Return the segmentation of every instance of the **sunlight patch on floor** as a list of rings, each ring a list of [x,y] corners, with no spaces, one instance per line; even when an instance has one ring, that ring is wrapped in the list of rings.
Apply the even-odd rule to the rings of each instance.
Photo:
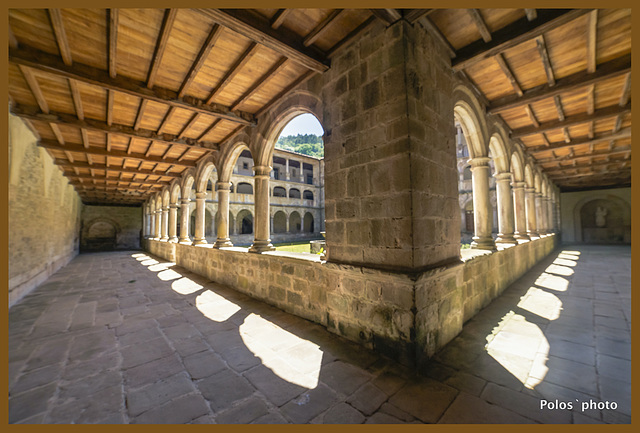
[[[201,312],[208,318],[218,322],[222,322],[227,320],[242,308],[236,304],[217,294],[210,290],[207,290],[196,297],[196,306],[200,312]],[[192,286],[193,289],[196,286]],[[198,290],[193,290],[193,292]]]
[[[569,281],[562,277],[545,273],[541,273],[534,284],[540,287],[562,292],[566,291],[568,289]]]
[[[203,286],[186,277],[182,277],[172,282],[171,288],[176,292],[182,295],[186,295],[194,293],[202,289]]]
[[[141,264],[145,266],[149,266],[157,264],[159,264],[159,262],[157,260],[148,258],[150,259],[141,261]]]
[[[532,313],[549,320],[555,320],[560,316],[562,309],[562,301],[557,296],[536,287],[530,287],[525,295],[521,299],[521,300],[516,306]]]
[[[574,254],[570,254],[566,252],[561,252],[558,256],[558,258],[570,260],[574,260],[575,261],[579,260],[579,256]]]
[[[558,257],[558,258],[555,259],[553,263],[559,265],[571,267],[575,267],[577,263],[573,260],[570,260]]]
[[[167,269],[162,271],[157,274],[158,278],[162,280],[163,281],[168,281],[177,279],[182,277],[183,276],[179,273],[171,269]]]
[[[545,272],[564,276],[568,276],[573,275],[574,271],[569,267],[564,266],[556,264],[550,264],[545,270]]]
[[[320,372],[323,354],[318,345],[297,336],[253,313],[247,316],[240,328],[240,335],[246,346],[254,355],[261,359],[262,363],[282,379],[306,388],[311,389],[317,386]]]
[[[155,265],[152,265],[148,267],[149,270],[155,272],[163,271],[173,266],[175,266],[175,263],[167,262],[163,263],[159,263]]]
[[[542,330],[535,324],[527,321],[525,317],[510,311],[487,338],[488,343],[485,347],[488,353],[492,357],[529,389],[533,389],[544,378],[545,364],[550,346]]]

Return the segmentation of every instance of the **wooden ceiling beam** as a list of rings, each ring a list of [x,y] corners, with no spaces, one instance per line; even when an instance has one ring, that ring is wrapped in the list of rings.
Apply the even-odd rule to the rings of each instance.
[[[598,10],[596,9],[591,11],[589,15],[587,27],[587,44],[586,48],[587,52],[587,72],[592,73],[596,72],[597,62],[596,43],[597,39],[597,32]]]
[[[536,20],[530,21],[524,17],[492,33],[492,40],[488,43],[480,40],[463,47],[456,52],[456,59],[451,64],[455,71],[461,70],[481,61],[494,56],[509,49],[567,23],[589,12],[589,9],[538,9]]]
[[[113,117],[114,97],[115,93],[114,90],[108,89],[107,92],[107,100],[106,115],[107,125],[110,126],[113,124]]]
[[[48,9],[49,15],[56,39],[57,44],[62,58],[65,65],[72,66],[72,60],[71,51],[69,46],[68,41],[64,27],[62,16],[60,9]]]
[[[624,106],[628,104],[630,100],[631,96],[631,73],[629,72],[626,77],[625,82],[620,99],[619,104],[620,106]]]
[[[170,8],[165,10],[162,26],[158,37],[154,53],[148,74],[147,81],[147,88],[151,89],[154,86],[156,77],[167,45],[170,33],[178,11],[178,9]]]
[[[465,9],[471,18],[485,43],[491,42],[492,38],[491,33],[480,13],[479,9]]]
[[[55,141],[46,139],[41,139],[37,145],[46,149],[61,151],[74,152],[91,155],[103,156],[148,162],[152,162],[166,164],[171,164],[184,167],[195,167],[196,163],[194,162],[180,161],[168,158],[164,159],[160,157],[150,156],[147,157],[143,154],[128,153],[124,151],[113,150],[109,151],[105,149],[94,147],[84,148],[82,144],[69,143],[61,145]]]
[[[592,139],[586,139],[574,141],[569,144],[562,142],[550,143],[549,146],[536,146],[527,148],[528,153],[534,156],[543,152],[551,150],[565,149],[570,147],[595,144],[603,141],[614,140],[631,137],[631,128],[625,128],[615,133],[611,132],[611,133],[602,134]]]
[[[306,48],[311,45],[319,38],[334,24],[336,19],[340,17],[345,11],[344,9],[336,9],[331,12],[326,18],[313,29],[311,31],[303,40],[303,44]]]
[[[80,92],[76,81],[72,79],[68,80],[77,117],[81,120],[85,119],[84,118],[84,112]]]
[[[372,23],[377,21],[377,18],[373,15],[366,20],[348,34],[341,40],[332,47],[326,53],[326,57],[330,58],[343,47],[348,46],[358,35],[372,24]]]
[[[49,113],[49,107],[47,102],[42,92],[38,82],[35,76],[30,68],[24,65],[18,65],[21,72],[26,81],[29,88],[40,109],[44,113]],[[15,106],[16,104],[11,105]]]
[[[106,122],[90,119],[79,120],[74,116],[64,113],[51,112],[47,114],[41,113],[36,107],[18,106],[17,104],[12,107],[12,112],[16,115],[23,118],[51,123],[62,124],[90,131],[115,134],[132,138],[148,140],[153,140],[166,145],[179,145],[202,149],[208,153],[218,148],[217,144],[208,142],[198,142],[192,139],[186,138],[179,139],[173,135],[165,134],[158,134],[151,130],[137,129],[124,125],[119,125],[115,124],[109,125]]]
[[[17,39],[11,28],[11,26],[9,22],[7,22],[8,36],[9,47],[15,49],[19,48],[19,44]]]
[[[556,84],[555,74],[552,66],[546,45],[546,43],[543,35],[539,35],[536,39],[536,43],[537,47],[547,78],[547,82],[550,87]]]
[[[287,60],[285,57],[281,57],[274,65],[259,78],[255,81],[253,85],[230,106],[230,109],[233,110],[238,107],[247,100],[263,85],[271,78],[279,72],[286,64]]]
[[[204,64],[206,60],[223,30],[218,24],[214,24],[212,29],[207,37],[189,71],[180,87],[178,94],[179,98],[183,97],[186,93],[189,87]]]
[[[582,165],[578,165],[569,167],[565,166],[560,166],[560,168],[549,169],[541,168],[546,175],[555,177],[558,176],[566,175],[569,170],[574,171],[597,168],[604,168],[608,167],[612,165],[618,165],[622,164],[623,168],[630,163],[630,161],[624,160],[611,160],[613,161],[602,163],[598,163]]]
[[[272,18],[270,22],[271,28],[275,30],[279,28],[284,22],[287,17],[293,10],[294,9],[279,9],[276,13]]]
[[[115,8],[107,9],[108,23],[108,37],[109,45],[108,64],[109,74],[111,78],[115,78],[117,74],[117,42],[118,36],[119,14],[119,9]]]
[[[537,18],[537,10],[535,9],[524,9],[525,14],[528,20],[531,21],[532,21]]]
[[[231,81],[240,71],[244,65],[246,65],[253,55],[257,50],[259,46],[256,42],[251,42],[247,49],[242,53],[236,61],[230,68],[209,95],[206,101],[207,104],[211,104],[215,98]]]
[[[324,72],[329,69],[328,60],[320,51],[312,47],[305,47],[300,37],[292,31],[284,27],[273,29],[269,20],[247,9],[198,9],[199,12],[209,17],[219,24],[251,40],[267,47],[303,66],[317,72]]]
[[[506,62],[504,55],[500,52],[495,58],[503,72],[510,82],[514,90],[518,96],[523,96],[523,92],[519,84],[512,71]]]
[[[402,19],[402,15],[400,11],[396,9],[370,9],[371,13],[386,24],[389,25],[393,24],[401,19]]]
[[[595,73],[589,74],[585,71],[579,72],[570,76],[558,79],[554,86],[544,85],[533,88],[525,91],[523,97],[515,97],[511,96],[498,99],[492,102],[490,107],[487,110],[489,114],[496,114],[503,111],[533,103],[541,100],[596,84],[631,72],[631,55],[626,55],[621,57],[600,65]]]
[[[407,21],[412,24],[424,17],[428,15],[434,11],[434,9],[409,9],[404,11],[403,18]]]
[[[615,105],[596,110],[592,115],[586,114],[582,114],[568,117],[563,121],[556,121],[541,123],[539,127],[527,127],[514,130],[513,129],[511,137],[515,139],[540,133],[572,126],[579,124],[611,117],[617,116],[617,115],[629,113],[631,110],[630,104],[622,107]]]
[[[625,155],[631,152],[631,147],[625,147],[623,148],[618,148],[611,152],[607,151],[603,152],[594,152],[587,155],[576,156],[571,154],[563,157],[552,158],[548,158],[538,159],[534,161],[538,164],[544,164],[560,162],[575,161],[576,163],[579,161],[590,160],[590,158],[599,157],[619,155]]]
[[[56,56],[28,47],[23,47],[16,50],[10,48],[9,62],[53,74],[57,76],[74,79],[81,82],[94,85],[105,89],[112,90],[174,107],[203,113],[248,126],[255,126],[255,118],[252,114],[241,112],[232,112],[226,107],[219,104],[203,104],[202,100],[186,96],[178,99],[177,92],[167,89],[155,87],[151,89],[146,88],[145,83],[120,76],[113,78],[105,71],[75,62],[73,66],[64,65]]]
[[[121,179],[118,177],[97,176],[85,175],[77,175],[73,173],[64,173],[65,176],[70,179],[86,180],[90,180],[95,181],[100,183],[117,182],[127,183],[131,184],[154,185],[169,185],[171,181],[152,180],[144,179]]]

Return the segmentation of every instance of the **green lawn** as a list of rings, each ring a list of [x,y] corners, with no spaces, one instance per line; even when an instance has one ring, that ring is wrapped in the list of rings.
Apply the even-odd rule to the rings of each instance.
[[[275,244],[274,245],[278,251],[301,252],[310,253],[310,243],[308,242],[289,243],[285,243]]]

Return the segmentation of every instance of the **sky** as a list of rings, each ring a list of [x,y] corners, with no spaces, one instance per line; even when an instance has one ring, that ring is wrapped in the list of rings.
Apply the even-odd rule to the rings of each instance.
[[[282,131],[279,137],[292,135],[295,136],[299,134],[314,134],[320,136],[324,134],[323,128],[313,114],[303,114],[298,116],[288,123]]]

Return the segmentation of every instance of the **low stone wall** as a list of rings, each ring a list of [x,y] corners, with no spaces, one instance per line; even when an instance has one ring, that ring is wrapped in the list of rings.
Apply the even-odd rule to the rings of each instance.
[[[189,270],[280,308],[285,311],[321,324],[333,332],[411,366],[424,362],[462,330],[462,324],[497,296],[510,284],[555,248],[555,235],[542,238],[489,254],[473,252],[473,257],[453,266],[438,268],[419,274],[399,273],[320,261],[318,257],[301,258],[279,252],[252,254],[242,248],[214,249],[209,246],[195,246],[149,240],[142,241],[146,250]]]

